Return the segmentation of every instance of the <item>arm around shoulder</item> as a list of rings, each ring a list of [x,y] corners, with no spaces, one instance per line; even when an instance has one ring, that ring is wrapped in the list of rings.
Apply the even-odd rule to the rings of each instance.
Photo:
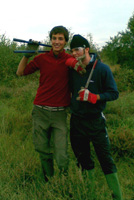
[[[19,76],[23,76],[24,72],[25,69],[28,62],[28,58],[24,56],[23,57],[20,62],[18,66],[18,68],[16,72],[16,75]]]

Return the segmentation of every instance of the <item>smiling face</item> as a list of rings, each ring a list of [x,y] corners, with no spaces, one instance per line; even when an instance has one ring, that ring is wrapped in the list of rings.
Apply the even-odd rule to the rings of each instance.
[[[64,35],[65,34],[59,33],[55,34],[53,34],[51,40],[53,51],[55,55],[57,55],[61,52],[63,51],[65,44],[66,46],[66,41]]]

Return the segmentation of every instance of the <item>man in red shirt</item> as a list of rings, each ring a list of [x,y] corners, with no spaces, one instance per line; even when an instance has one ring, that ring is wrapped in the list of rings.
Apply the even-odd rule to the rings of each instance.
[[[69,35],[68,31],[65,27],[61,26],[55,26],[50,32],[50,39],[52,44],[52,48],[50,52],[45,53],[35,56],[33,60],[28,63],[29,56],[32,55],[27,54],[23,57],[19,64],[16,74],[19,76],[26,75],[33,73],[38,70],[40,70],[39,87],[38,87],[36,96],[34,100],[34,105],[32,113],[33,121],[33,140],[36,152],[39,152],[40,157],[43,171],[46,180],[47,182],[49,177],[53,176],[54,172],[53,157],[55,157],[58,166],[61,171],[66,172],[68,167],[67,141],[68,139],[66,119],[67,115],[66,109],[70,104],[70,93],[68,81],[69,81],[69,70],[68,66],[72,67],[77,71],[83,70],[78,64],[76,60],[70,55],[65,52],[64,48],[69,39]],[[67,64],[66,62],[69,57],[69,61]]]

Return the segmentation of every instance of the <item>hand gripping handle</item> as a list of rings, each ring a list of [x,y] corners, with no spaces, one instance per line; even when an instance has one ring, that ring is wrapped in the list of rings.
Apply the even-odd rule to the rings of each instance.
[[[13,41],[18,42],[28,43],[28,44],[32,43],[32,40],[31,39],[28,41],[20,39],[14,38],[13,37]],[[50,45],[44,44],[40,42],[38,42],[38,45],[49,47],[53,47]]]

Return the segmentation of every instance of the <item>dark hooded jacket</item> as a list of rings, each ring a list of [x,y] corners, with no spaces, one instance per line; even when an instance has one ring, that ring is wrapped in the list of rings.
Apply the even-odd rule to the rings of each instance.
[[[103,64],[99,59],[98,61],[95,68],[90,82],[88,88],[91,93],[98,94],[100,95],[100,100],[95,104],[93,104],[89,102],[85,102],[76,100],[76,97],[78,97],[78,91],[82,88],[80,87],[85,87],[85,85],[97,56],[96,54],[90,54],[91,58],[91,60],[87,66],[86,67],[86,73],[83,75],[81,75],[74,70],[70,69],[70,86],[72,94],[71,104],[70,109],[71,107],[71,113],[72,113],[78,116],[85,117],[89,117],[93,118],[97,116],[101,115],[106,106],[106,102],[115,100],[118,98],[119,94],[113,75],[109,67],[105,64]]]

